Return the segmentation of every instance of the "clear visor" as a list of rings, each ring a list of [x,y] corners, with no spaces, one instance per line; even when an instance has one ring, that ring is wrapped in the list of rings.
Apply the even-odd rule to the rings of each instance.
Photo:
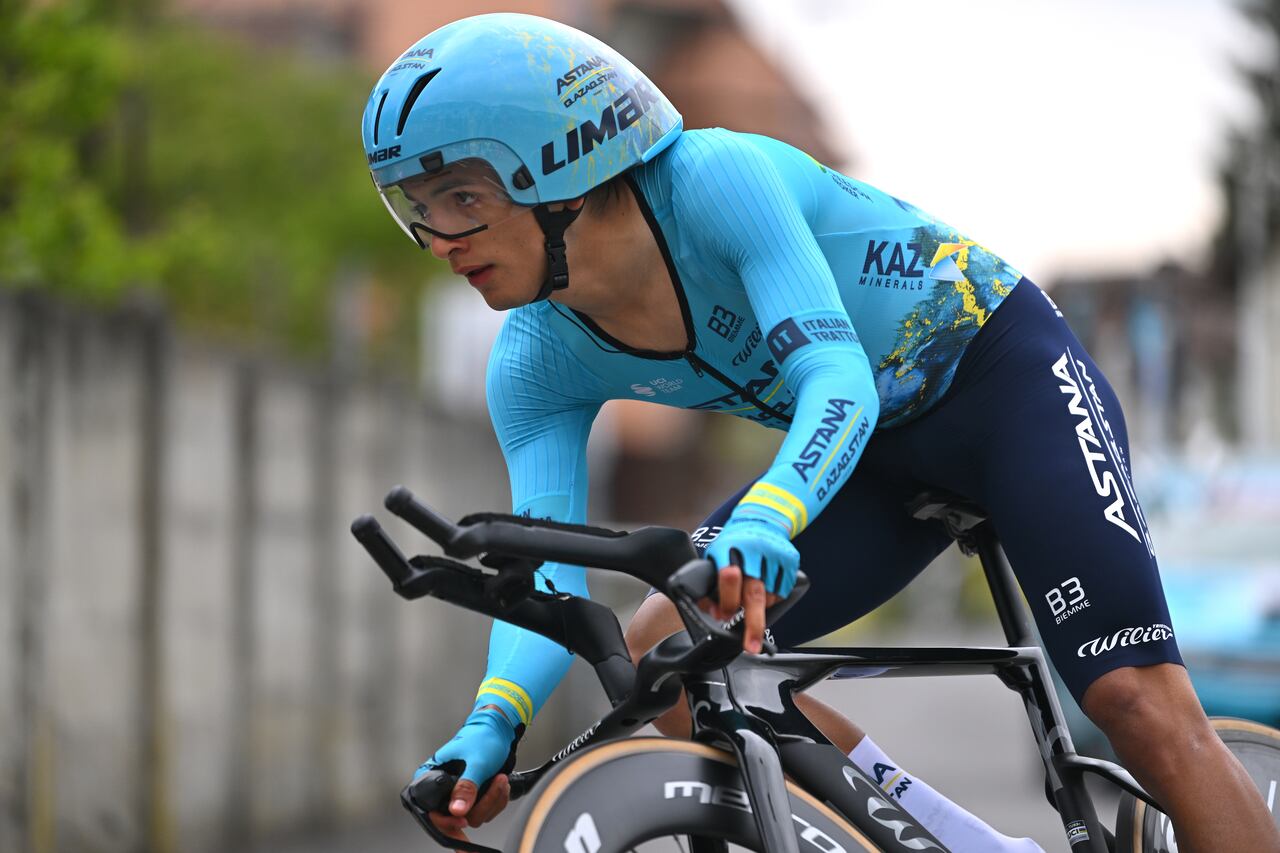
[[[428,175],[419,175],[379,188],[384,204],[405,232],[425,249],[432,235],[446,240],[463,238],[500,224],[528,210],[511,199],[493,167],[481,158],[458,161]]]

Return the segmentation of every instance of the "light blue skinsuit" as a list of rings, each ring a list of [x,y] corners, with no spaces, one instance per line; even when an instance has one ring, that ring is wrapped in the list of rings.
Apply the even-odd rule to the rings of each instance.
[[[906,202],[827,169],[802,152],[772,139],[717,130],[686,131],[660,157],[626,174],[664,255],[680,304],[688,337],[684,351],[664,353],[631,350],[570,309],[545,301],[511,311],[491,354],[487,382],[489,408],[508,465],[515,513],[576,523],[585,523],[587,480],[585,450],[592,421],[604,401],[622,398],[735,414],[790,433],[769,470],[741,501],[741,511],[770,518],[797,536],[847,480],[873,428],[907,423],[933,406],[947,389],[966,345],[1022,276],[999,258]],[[529,722],[568,668],[572,656],[545,638],[495,622],[486,677],[477,702],[501,706],[511,720]],[[586,595],[584,569],[550,564],[539,573],[560,591]]]

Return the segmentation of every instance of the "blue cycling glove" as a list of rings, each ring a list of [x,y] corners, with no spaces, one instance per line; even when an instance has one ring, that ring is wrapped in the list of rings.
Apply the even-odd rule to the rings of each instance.
[[[766,591],[785,597],[790,594],[795,584],[800,558],[797,550],[787,535],[788,531],[761,517],[731,515],[716,539],[706,550],[705,556],[721,569],[731,564],[738,565],[747,577],[763,580]]]
[[[414,780],[431,770],[450,761],[460,760],[466,763],[461,778],[469,780],[480,786],[502,770],[512,756],[512,751],[516,738],[516,729],[502,712],[494,708],[480,708],[472,711],[458,733],[417,769]]]

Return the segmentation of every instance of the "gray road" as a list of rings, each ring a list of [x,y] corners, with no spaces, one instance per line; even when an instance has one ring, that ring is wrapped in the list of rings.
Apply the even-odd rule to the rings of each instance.
[[[1044,799],[1042,774],[1020,699],[989,676],[965,676],[948,678],[829,682],[814,689],[816,695],[855,718],[899,764],[1009,835],[1033,837],[1046,851],[1068,851],[1055,815]],[[388,822],[326,838],[303,839],[262,848],[284,853],[380,853],[436,849],[407,816],[397,816]],[[501,847],[508,825],[501,818],[474,835],[482,843]],[[905,645],[930,645],[944,638],[919,633],[885,640]],[[998,644],[998,638],[987,633],[964,637],[964,642]],[[1101,817],[1109,821],[1114,813],[1114,804],[1099,805]]]

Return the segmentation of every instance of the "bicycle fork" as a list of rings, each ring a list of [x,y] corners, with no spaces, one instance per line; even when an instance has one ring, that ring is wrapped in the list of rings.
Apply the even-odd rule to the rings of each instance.
[[[792,816],[782,768],[772,734],[767,727],[736,708],[726,681],[718,681],[710,678],[686,685],[692,715],[695,740],[712,741],[729,746],[737,759],[746,787],[746,806],[751,812],[766,853],[800,853],[792,823]]]
[[[735,685],[731,675],[724,671],[724,682],[707,678],[686,684],[696,740],[729,746],[738,760],[746,787],[747,803],[768,853],[799,853],[797,835],[818,850],[831,849],[811,835],[817,831],[792,813],[784,779],[783,768],[804,788],[842,813],[882,849],[896,853],[947,853],[947,849],[900,805],[885,796],[876,783],[826,740],[792,703],[789,691],[778,689],[778,684],[787,674],[758,670],[750,684]],[[797,734],[779,735],[763,716]],[[736,687],[750,695],[734,696]]]

